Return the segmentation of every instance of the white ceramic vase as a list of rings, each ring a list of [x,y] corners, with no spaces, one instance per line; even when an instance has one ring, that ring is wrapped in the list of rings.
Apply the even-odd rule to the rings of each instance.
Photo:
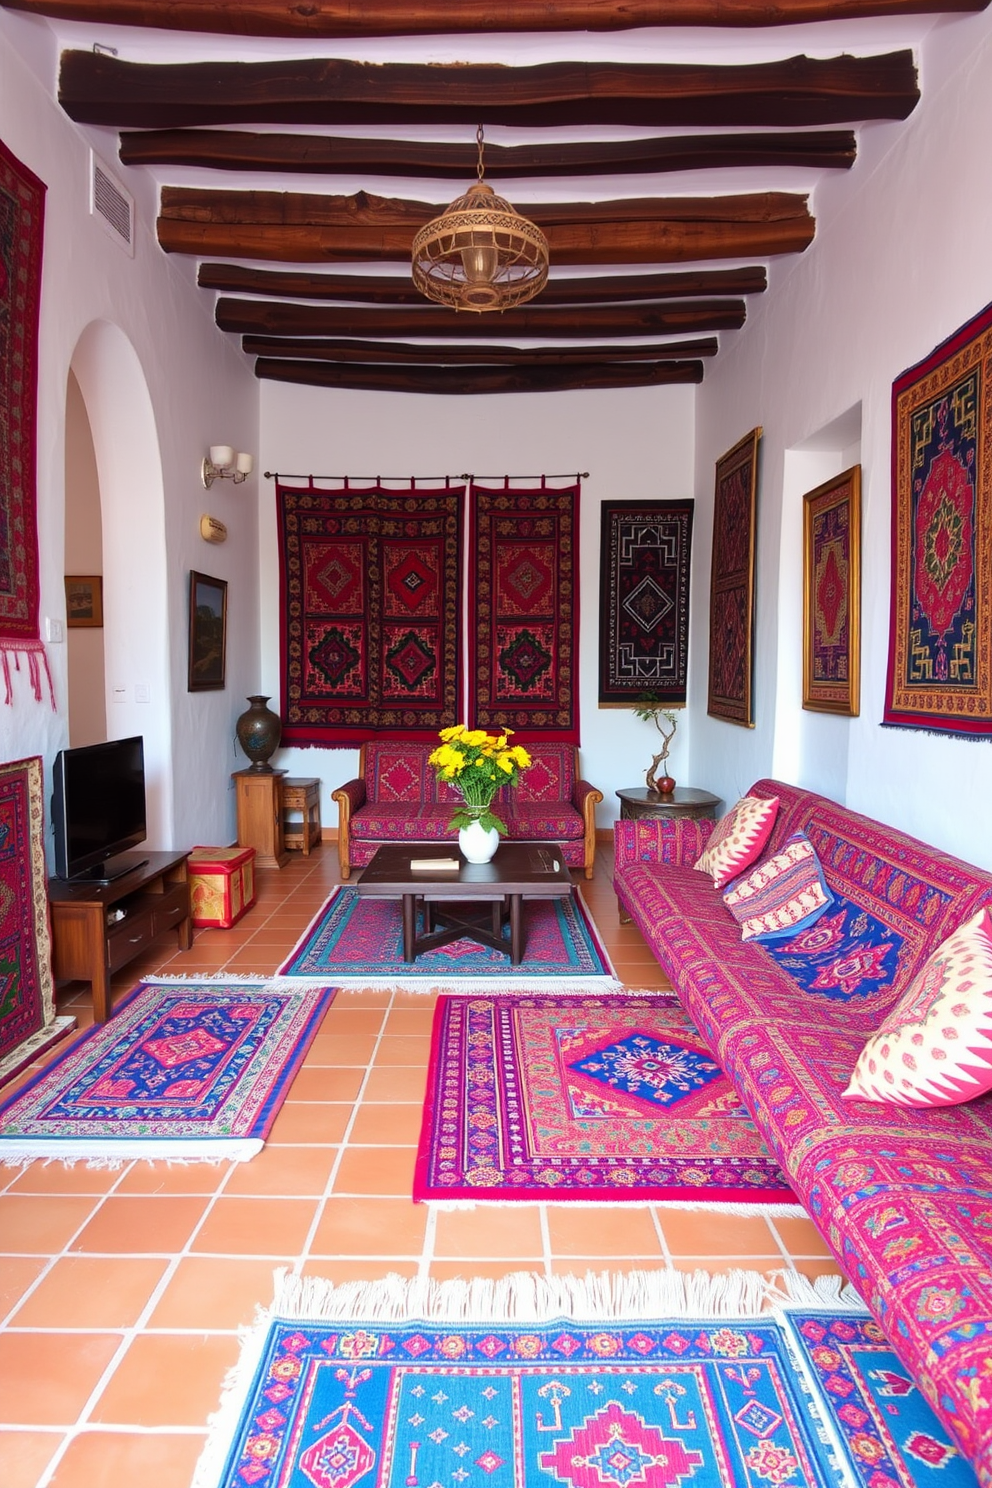
[[[484,829],[476,819],[467,826],[459,829],[458,838],[460,851],[469,863],[480,864],[487,863],[493,858],[499,844],[499,833],[495,827]]]

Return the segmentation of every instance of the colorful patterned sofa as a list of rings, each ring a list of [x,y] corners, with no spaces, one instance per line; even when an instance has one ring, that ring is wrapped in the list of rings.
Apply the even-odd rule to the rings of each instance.
[[[427,761],[435,742],[391,739],[366,742],[361,751],[358,777],[331,793],[339,808],[338,848],[343,879],[349,878],[352,866],[365,866],[382,843],[399,841],[422,842],[455,837],[450,816],[462,799],[450,784],[439,782]],[[568,865],[585,869],[585,878],[592,878],[595,849],[595,805],[604,799],[602,792],[578,777],[577,749],[571,745],[528,741],[524,744],[533,761],[512,790],[505,789],[495,798],[495,810],[507,822],[509,839],[557,842]]]
[[[714,824],[673,820],[621,822],[615,828],[615,885],[621,905],[636,921],[706,1040],[724,1067],[841,1266],[885,1329],[893,1346],[986,1485],[992,1484],[992,1094],[957,1106],[921,1109],[840,1099],[865,1040],[938,944],[992,899],[991,875],[813,793],[763,779],[747,794],[780,797],[780,810],[764,854],[777,851],[792,832],[803,829],[816,849],[835,901],[809,930],[775,943],[746,942],[709,876],[692,868]]]

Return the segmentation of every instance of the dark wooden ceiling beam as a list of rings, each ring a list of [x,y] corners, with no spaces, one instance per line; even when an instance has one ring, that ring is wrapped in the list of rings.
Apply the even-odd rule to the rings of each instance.
[[[299,384],[350,389],[449,395],[467,395],[654,386],[702,382],[703,370],[702,362],[669,363],[583,364],[566,367],[541,366],[523,363],[507,368],[415,367],[358,367],[259,358],[255,367],[256,377]]]
[[[244,336],[241,349],[247,354],[258,357],[343,363],[473,365],[520,363],[554,365],[585,363],[641,361],[678,361],[717,354],[718,343],[715,337],[667,343],[526,348],[488,345],[456,346],[445,344],[434,346],[395,342],[322,338],[305,341],[269,336]]]
[[[769,26],[880,15],[976,11],[984,8],[989,0],[622,0],[499,0],[360,0],[247,0],[6,0],[7,8],[69,20],[187,30],[239,36],[334,38],[446,33],[613,31],[639,27],[689,26],[744,27]]]
[[[390,339],[445,338],[461,340],[483,336],[499,339],[578,339],[690,334],[741,328],[747,313],[743,301],[710,301],[669,304],[584,307],[571,310],[543,307],[537,302],[498,314],[475,314],[424,304],[422,308],[382,310],[221,298],[216,304],[216,322],[224,330],[244,335],[255,334],[300,337],[317,336]]]
[[[418,141],[370,139],[199,129],[127,131],[120,138],[119,158],[127,166],[162,164],[236,171],[403,176],[468,182],[476,174],[476,145]],[[852,130],[825,130],[796,133],[694,135],[614,142],[544,143],[509,147],[485,144],[485,173],[489,180],[551,176],[614,175],[744,167],[850,168],[856,157],[856,139]]]
[[[413,237],[418,228],[442,210],[444,206],[377,197],[363,192],[350,197],[261,192],[216,192],[169,187],[163,189],[157,226],[160,245],[168,252],[290,262],[409,261]],[[816,228],[804,196],[785,193],[759,193],[711,198],[653,198],[586,203],[529,203],[524,210],[546,232],[552,262],[559,265],[681,262],[731,257],[742,258],[803,251],[811,242]]]
[[[201,263],[198,272],[199,287],[228,293],[389,305],[423,305],[423,295],[414,288],[410,275],[396,276],[315,273],[304,270],[268,270],[223,263]],[[738,268],[576,278],[551,278],[540,293],[541,305],[556,304],[612,303],[635,300],[726,295],[735,296],[765,292],[768,278],[761,265]]]
[[[912,51],[815,59],[803,56],[751,65],[639,64],[575,61],[520,67],[485,64],[379,64],[324,58],[178,64],[131,63],[99,52],[73,50],[62,53],[59,98],[64,111],[77,122],[122,127],[169,128],[216,124],[422,124],[451,123],[529,126],[618,124],[640,126],[780,126],[833,124],[883,118],[906,118],[920,97]]]

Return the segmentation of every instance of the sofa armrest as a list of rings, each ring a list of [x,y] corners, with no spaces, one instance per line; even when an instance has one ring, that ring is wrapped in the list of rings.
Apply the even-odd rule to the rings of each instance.
[[[583,819],[584,829],[584,875],[587,880],[593,877],[595,858],[596,839],[595,812],[596,805],[604,799],[603,792],[585,780],[577,780],[572,796],[572,804],[579,812]]]
[[[647,862],[680,866],[692,866],[703,850],[715,824],[710,819],[690,820],[679,818],[620,820],[614,825],[614,872],[618,873],[627,864]]]
[[[338,846],[340,866],[342,879],[349,879],[351,870],[350,857],[350,821],[352,816],[366,801],[366,787],[364,778],[359,777],[346,783],[341,787],[332,792],[332,799],[336,801],[339,809]]]

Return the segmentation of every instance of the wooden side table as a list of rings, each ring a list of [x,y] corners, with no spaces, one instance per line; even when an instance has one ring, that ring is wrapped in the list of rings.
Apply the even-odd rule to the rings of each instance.
[[[702,789],[677,786],[671,796],[664,796],[646,787],[624,788],[614,792],[621,802],[620,820],[635,820],[641,818],[678,817],[689,819],[715,819],[721,798]]]
[[[315,777],[310,778],[286,777],[282,784],[283,835],[286,848],[301,849],[304,856],[309,855],[312,844],[321,842],[320,796],[320,779]],[[301,812],[303,821],[289,821],[289,812]]]
[[[282,868],[288,861],[288,854],[285,849],[283,829],[282,798],[284,770],[257,771],[250,767],[233,773],[236,787],[238,845],[255,847],[257,866]]]

